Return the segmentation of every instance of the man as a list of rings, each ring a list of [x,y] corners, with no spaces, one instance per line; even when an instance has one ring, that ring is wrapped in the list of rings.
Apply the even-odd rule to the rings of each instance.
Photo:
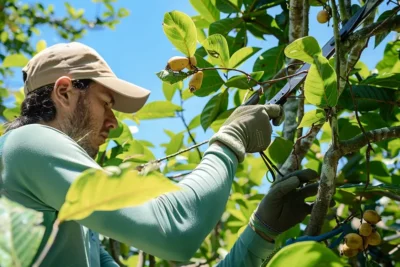
[[[118,126],[112,109],[129,113],[137,112],[145,103],[150,91],[117,78],[104,60],[95,50],[77,42],[55,45],[44,50],[31,59],[23,70],[25,98],[21,108],[21,116],[7,125],[6,134],[0,138],[2,191],[5,196],[29,208],[43,212],[46,231],[39,250],[43,248],[70,185],[87,168],[101,168],[93,159],[96,155],[99,147],[105,140],[110,130]],[[269,119],[278,124],[282,117],[282,109],[276,105],[258,105],[238,108],[210,141],[210,145],[198,167],[179,184],[181,191],[164,194],[140,206],[111,211],[99,211],[80,221],[69,221],[61,224],[56,240],[41,266],[53,266],[104,267],[118,266],[100,245],[97,232],[143,250],[154,255],[168,260],[185,261],[191,257],[220,218],[225,208],[238,162],[243,161],[245,154],[265,150],[270,142],[272,129]],[[274,185],[250,220],[250,225],[242,234],[229,255],[221,262],[221,266],[258,266],[271,251],[274,237],[302,220],[310,211],[310,207],[304,203],[304,198],[316,193],[316,187],[306,187],[300,190],[295,190],[299,185],[317,177],[314,172],[304,171],[293,175]]]

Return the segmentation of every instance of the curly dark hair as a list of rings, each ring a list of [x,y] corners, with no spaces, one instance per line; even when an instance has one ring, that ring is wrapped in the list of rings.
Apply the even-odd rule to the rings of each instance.
[[[56,108],[51,96],[55,84],[48,84],[28,93],[21,105],[21,115],[14,120],[10,122],[5,123],[6,128],[5,132],[18,128],[25,125],[37,123],[40,121],[48,122],[54,120],[56,116]],[[87,90],[90,86],[93,80],[87,79],[83,79],[79,80],[73,80],[72,83],[73,87],[77,89],[82,91]]]

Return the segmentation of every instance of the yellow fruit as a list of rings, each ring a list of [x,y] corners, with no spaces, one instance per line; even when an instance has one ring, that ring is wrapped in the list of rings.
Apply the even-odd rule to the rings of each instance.
[[[319,23],[323,23],[322,24],[327,22],[328,21],[330,17],[328,11],[324,10],[321,10],[317,15],[317,19]]]
[[[350,248],[345,244],[342,246],[341,255],[343,255],[347,257],[352,257],[356,256],[359,252],[359,250],[357,249],[352,249]]]
[[[359,234],[366,237],[370,235],[372,231],[372,226],[368,223],[362,223],[359,229]]]
[[[193,67],[197,65],[197,61],[195,56],[191,56],[189,59],[189,64],[188,68],[189,70],[193,70],[195,68]]]
[[[168,66],[171,70],[176,71],[180,71],[187,67],[188,67],[189,63],[189,59],[186,57],[177,56],[170,58],[168,62]]]
[[[349,233],[351,234],[347,234],[344,239],[347,246],[352,249],[361,249],[363,244],[363,240],[361,236],[355,233]]]
[[[367,237],[367,241],[369,245],[376,246],[380,244],[381,242],[381,238],[380,234],[376,231],[374,231]]]
[[[366,221],[371,224],[377,224],[381,219],[381,218],[375,210],[365,210],[363,214],[363,219]]]
[[[201,86],[203,78],[203,72],[201,71],[199,71],[194,74],[189,83],[189,89],[192,93],[201,88]]]

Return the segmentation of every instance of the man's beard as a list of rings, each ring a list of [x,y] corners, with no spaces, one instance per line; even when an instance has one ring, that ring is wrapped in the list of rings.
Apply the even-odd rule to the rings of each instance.
[[[72,115],[67,119],[66,124],[63,128],[65,133],[75,141],[87,152],[90,157],[94,159],[98,152],[99,148],[95,147],[91,144],[90,139],[93,134],[98,134],[95,132],[95,128],[93,124],[92,115],[89,106],[90,104],[87,98],[85,93],[81,93],[78,100],[76,109]]]

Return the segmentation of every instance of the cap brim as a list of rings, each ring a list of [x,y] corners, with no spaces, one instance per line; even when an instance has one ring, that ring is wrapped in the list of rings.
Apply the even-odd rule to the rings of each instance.
[[[126,113],[132,113],[136,112],[143,107],[147,100],[150,94],[150,91],[141,87],[115,77],[99,77],[95,78],[91,78],[91,79],[108,88],[113,91],[113,95],[115,102],[113,108],[118,111]]]

